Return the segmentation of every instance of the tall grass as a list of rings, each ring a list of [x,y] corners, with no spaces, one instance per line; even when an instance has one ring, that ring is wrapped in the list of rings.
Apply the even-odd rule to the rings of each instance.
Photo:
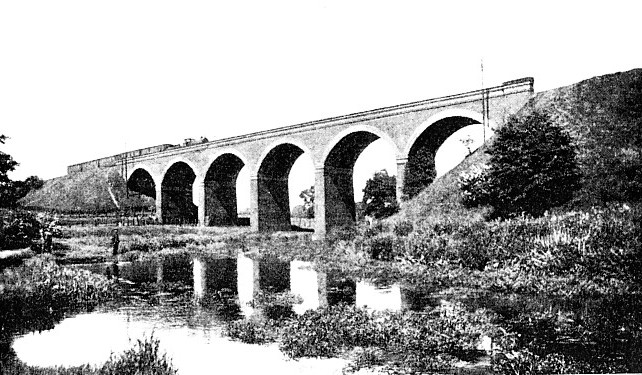
[[[95,262],[107,261],[112,256],[111,239],[113,229],[118,228],[120,243],[119,252],[126,255],[127,259],[136,259],[146,253],[154,253],[166,250],[183,250],[187,249],[192,252],[227,253],[226,242],[231,242],[234,237],[239,236],[247,232],[247,228],[238,227],[232,228],[161,226],[127,227],[103,226],[90,227],[74,226],[62,229],[62,238],[58,244],[56,254],[61,257],[64,262],[72,263]]]
[[[20,267],[4,269],[0,275],[0,340],[7,340],[14,334],[32,330],[49,329],[62,318],[65,312],[89,308],[112,297],[116,291],[114,284],[102,276],[93,274],[88,271],[61,267],[55,264],[50,257],[40,256],[30,259]]]

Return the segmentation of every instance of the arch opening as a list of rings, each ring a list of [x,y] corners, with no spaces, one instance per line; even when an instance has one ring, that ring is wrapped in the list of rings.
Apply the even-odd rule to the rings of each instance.
[[[324,192],[325,214],[325,224],[328,229],[354,225],[356,221],[356,207],[354,189],[354,167],[361,153],[372,143],[380,137],[368,131],[359,131],[348,134],[333,147],[324,163]]]
[[[298,159],[304,154],[304,150],[293,144],[289,143],[285,143],[277,146],[270,150],[261,163],[257,173],[257,187],[258,195],[257,218],[258,231],[285,231],[293,229],[290,205],[290,173]]]
[[[453,167],[466,157],[460,157],[458,162],[453,165],[453,161],[456,157],[450,153],[448,149],[440,149],[451,136],[461,129],[477,124],[481,126],[480,122],[472,118],[461,116],[451,116],[439,120],[427,127],[416,140],[410,149],[404,175],[404,181],[402,191],[405,197],[409,199],[415,196],[433,182],[437,175],[437,170],[435,162],[437,153],[440,150],[440,158],[443,163]],[[440,175],[446,172],[440,169]]]
[[[148,214],[153,214],[155,208],[156,190],[155,183],[152,176],[144,168],[137,168],[130,176],[126,183],[127,191],[125,196],[121,198],[121,207],[125,208],[127,211]],[[122,181],[120,175],[117,176],[117,181]],[[120,182],[119,182],[117,186],[122,186]]]
[[[198,219],[198,207],[194,204],[193,193],[193,184],[197,175],[188,164],[184,162],[175,162],[166,173],[161,184],[161,191],[162,197],[161,201],[162,209],[162,222],[165,224],[196,224]]]
[[[249,221],[240,219],[238,215],[237,182],[239,174],[246,164],[236,155],[229,153],[220,156],[210,165],[204,179],[205,224],[211,226],[226,226],[249,225]]]
[[[151,175],[145,170],[141,168],[138,168],[132,173],[127,182],[127,188],[131,191],[151,198],[156,199],[156,194],[155,183]]]

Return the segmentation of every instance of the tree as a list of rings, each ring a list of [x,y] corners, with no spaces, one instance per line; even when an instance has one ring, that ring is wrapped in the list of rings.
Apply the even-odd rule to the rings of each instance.
[[[9,178],[8,173],[14,170],[18,164],[10,155],[0,151],[0,207],[15,207],[19,199],[20,199],[27,195],[30,190],[38,189],[43,186],[44,182],[36,176],[31,176],[23,181],[13,181]],[[4,144],[7,138],[5,135],[0,135],[0,143]]]
[[[315,189],[313,184],[311,187],[302,191],[299,196],[301,198],[304,200],[304,208],[306,212],[306,218],[314,218],[314,205]]]
[[[364,189],[363,202],[365,215],[372,216],[378,219],[387,217],[397,212],[398,208],[396,197],[396,177],[387,175],[389,174],[385,169],[375,173],[372,178],[367,181]]]
[[[0,207],[10,207],[14,205],[17,199],[16,194],[16,190],[13,181],[9,178],[8,173],[14,170],[18,164],[10,155],[0,151]],[[0,143],[4,144],[7,138],[5,135],[0,135]]]
[[[576,151],[567,132],[553,123],[550,117],[547,113],[536,110],[520,118],[514,116],[510,118],[505,126],[498,129],[495,140],[486,152],[490,155],[489,167],[484,174],[468,180],[468,184],[475,182],[476,186],[466,186],[466,181],[461,187],[464,193],[469,193],[468,201],[469,205],[489,204],[493,209],[493,217],[509,217],[525,213],[535,216],[539,216],[549,209],[563,204],[571,199],[575,190],[579,187],[579,175],[576,160]]]

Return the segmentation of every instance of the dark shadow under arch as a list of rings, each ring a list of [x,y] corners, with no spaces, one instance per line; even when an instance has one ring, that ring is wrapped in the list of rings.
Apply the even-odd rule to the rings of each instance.
[[[236,183],[239,173],[245,165],[239,157],[229,153],[218,156],[210,166],[207,172],[204,180],[205,206],[205,221],[206,225],[214,226],[241,225],[238,219],[237,206],[237,194]]]
[[[127,187],[130,191],[138,193],[156,199],[156,190],[155,183],[151,175],[144,169],[138,168],[132,173],[127,182]]]
[[[324,163],[324,182],[325,222],[328,229],[346,226],[354,226],[356,219],[356,206],[354,200],[353,175],[354,171],[354,166],[358,158],[365,148],[380,137],[367,131],[358,131],[349,134],[344,137],[333,147]]]
[[[175,162],[166,173],[161,184],[161,189],[162,199],[161,203],[162,207],[162,222],[165,224],[195,224],[198,219],[198,208],[193,202],[193,185],[196,175],[190,166],[184,162]]]
[[[452,116],[440,120],[430,125],[417,139],[412,146],[408,155],[408,159],[404,175],[403,192],[404,196],[408,198],[412,198],[433,182],[436,175],[435,166],[435,155],[440,146],[453,134],[460,129],[473,124],[480,124],[479,121],[466,117],[458,116]]]
[[[270,150],[260,165],[257,175],[258,201],[257,211],[258,231],[272,231],[291,230],[288,178],[291,169],[294,163],[304,152],[300,147],[289,143],[285,143],[277,146]]]

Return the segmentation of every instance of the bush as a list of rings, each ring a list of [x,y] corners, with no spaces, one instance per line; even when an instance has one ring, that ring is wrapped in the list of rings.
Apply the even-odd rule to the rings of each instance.
[[[0,212],[1,217],[0,226],[0,249],[15,249],[29,247],[37,247],[40,236],[41,224],[34,215],[26,212],[17,212],[9,210],[4,210]]]
[[[490,205],[493,209],[492,215],[496,217],[512,217],[523,213],[539,216],[551,208],[562,205],[571,199],[575,190],[579,187],[579,173],[575,158],[576,151],[571,142],[570,136],[560,127],[554,124],[548,114],[536,110],[520,118],[513,115],[504,126],[498,129],[495,140],[486,152],[490,155],[489,169],[463,180],[462,187],[465,201],[469,205]]]
[[[403,237],[408,236],[414,229],[413,223],[407,220],[401,220],[403,221],[396,222],[394,226],[393,232],[396,236]]]
[[[372,259],[389,261],[394,259],[395,253],[395,239],[393,235],[387,234],[381,234],[377,236],[369,239],[368,239],[365,244],[371,258]]]
[[[267,320],[240,320],[229,322],[225,328],[225,334],[229,337],[235,340],[250,344],[264,344],[276,341],[278,337],[279,327],[276,321],[269,319]]]
[[[462,200],[465,207],[469,208],[476,207],[487,204],[489,199],[490,193],[488,190],[489,186],[488,165],[483,165],[481,166],[474,166],[468,171],[462,172],[459,177],[458,182],[459,188],[461,192]]]
[[[101,367],[98,373],[102,375],[173,375],[177,374],[177,370],[173,368],[171,361],[167,359],[166,354],[160,354],[159,347],[159,340],[152,338],[137,341],[135,346],[115,358],[113,357]]]

